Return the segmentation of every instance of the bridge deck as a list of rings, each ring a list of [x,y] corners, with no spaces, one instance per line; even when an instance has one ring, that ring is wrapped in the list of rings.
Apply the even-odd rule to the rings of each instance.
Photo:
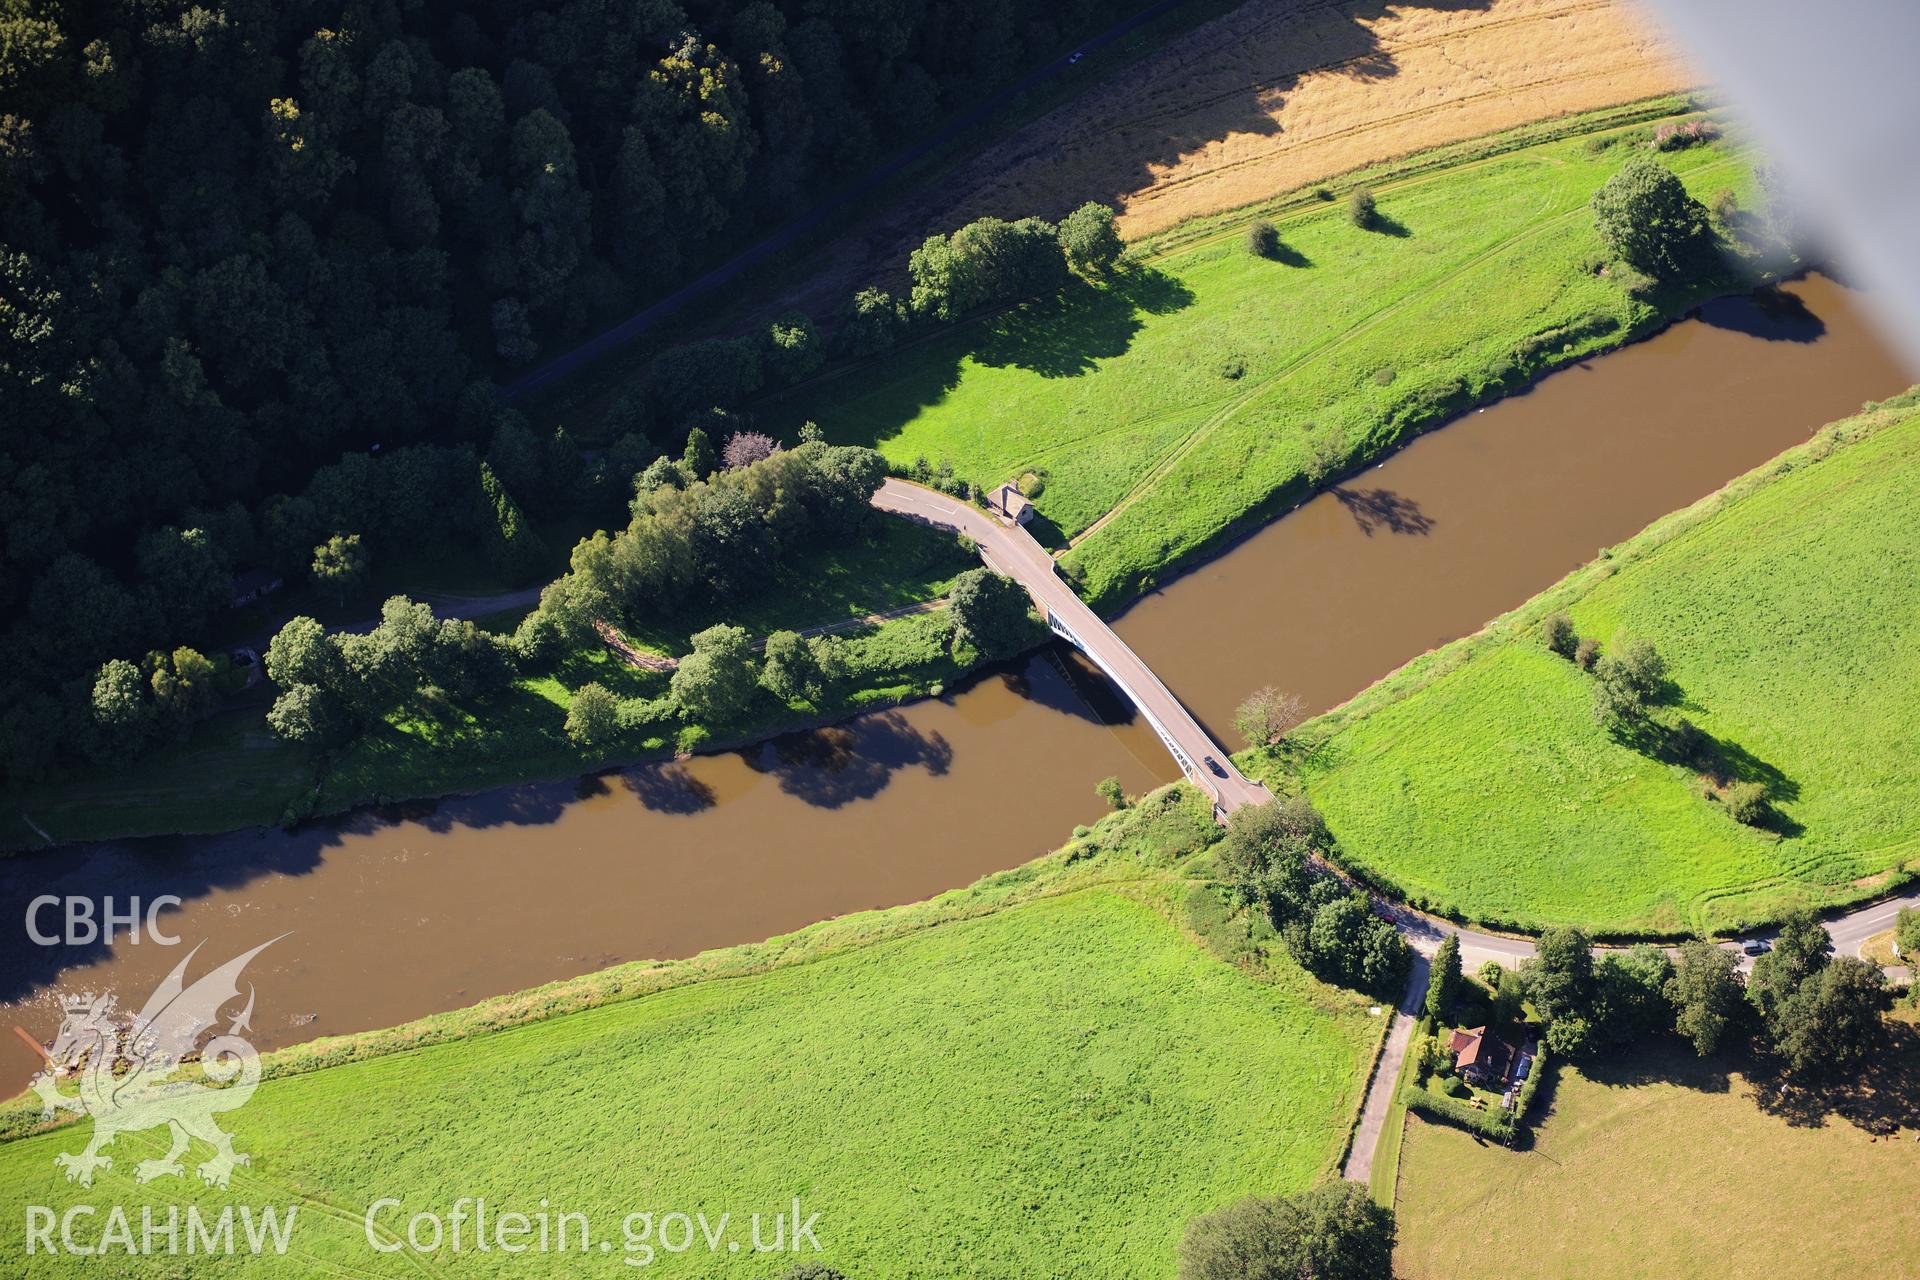
[[[890,478],[872,500],[882,510],[965,534],[977,543],[988,566],[1020,583],[1029,592],[1053,629],[1094,661],[1122,690],[1147,719],[1189,779],[1214,798],[1220,818],[1245,805],[1262,803],[1272,798],[1265,788],[1246,778],[1137,654],[1071,590],[1058,574],[1052,558],[1023,527],[1005,524],[956,498]]]

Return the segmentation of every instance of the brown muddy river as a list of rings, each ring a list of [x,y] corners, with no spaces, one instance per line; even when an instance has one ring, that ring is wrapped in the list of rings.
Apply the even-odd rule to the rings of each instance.
[[[291,930],[247,970],[258,996],[253,1025],[262,1048],[382,1026],[625,960],[672,957],[767,936],[848,911],[913,901],[1031,859],[1104,810],[1091,786],[1111,773],[1135,791],[1176,775],[1156,739],[1077,658],[1048,651],[934,701],[733,753],[351,817],[301,830],[126,842],[0,859],[0,1020],[50,1039],[57,991],[112,990],[135,1008],[185,951],[152,943],[69,949],[33,946],[22,927],[28,901],[38,894],[186,899],[163,923],[188,946],[206,940],[195,971]],[[1117,628],[1218,735],[1247,691],[1269,682],[1299,694],[1315,711],[1337,703],[1421,651],[1474,629],[1596,553],[1870,400],[1898,391],[1909,381],[1840,287],[1818,276],[1761,299],[1723,300],[1651,341],[1551,377],[1527,394],[1466,417],[1323,496],[1131,609]],[[17,1036],[0,1036],[0,1092],[22,1084],[38,1062]]]
[[[1231,734],[1232,709],[1253,689],[1270,683],[1301,697],[1310,713],[1337,705],[1414,656],[1474,630],[1663,515],[1686,506],[1862,404],[1900,391],[1912,382],[1843,287],[1821,275],[1755,297],[1722,299],[1652,339],[1553,374],[1525,393],[1473,412],[1354,477],[1133,606],[1115,624],[1117,630],[1230,750],[1245,745]],[[1206,619],[1205,651],[1193,650],[1194,619]]]

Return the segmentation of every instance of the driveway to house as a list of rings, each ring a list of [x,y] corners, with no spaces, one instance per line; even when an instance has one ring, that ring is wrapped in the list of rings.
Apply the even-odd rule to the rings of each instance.
[[[1461,928],[1449,922],[1376,897],[1375,911],[1394,923],[1417,954],[1409,984],[1394,1015],[1380,1063],[1365,1100],[1342,1176],[1362,1183],[1370,1180],[1374,1156],[1411,1042],[1412,1027],[1423,1007],[1431,958],[1444,937],[1452,933],[1460,939],[1462,969],[1469,974],[1490,959],[1512,969],[1538,951],[1533,939],[1499,935]],[[1823,923],[1837,954],[1858,957],[1866,939],[1892,928],[1900,909],[1920,906],[1919,891],[1875,902]],[[1909,969],[1889,966],[1886,971],[1892,981],[1910,981]],[[1779,930],[1767,929],[1743,936],[1772,942]],[[1740,971],[1750,972],[1754,957],[1741,954]],[[1738,951],[1742,941],[1724,941],[1721,946]],[[1595,947],[1597,954],[1616,948]]]

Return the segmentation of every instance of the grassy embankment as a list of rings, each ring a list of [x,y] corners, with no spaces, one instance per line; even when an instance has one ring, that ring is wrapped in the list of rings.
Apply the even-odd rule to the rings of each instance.
[[[1594,1280],[1706,1280],[1710,1277],[1772,1274],[1905,1275],[1920,1252],[1920,1210],[1905,1190],[1920,1173],[1915,1083],[1920,1076],[1920,1039],[1904,1026],[1867,1085],[1846,1100],[1799,1088],[1784,1099],[1766,1082],[1745,1078],[1746,1064],[1698,1058],[1670,1041],[1636,1050],[1617,1062],[1562,1069],[1552,1095],[1552,1115],[1525,1153],[1492,1146],[1456,1129],[1409,1119],[1399,1185],[1396,1273],[1408,1280],[1447,1280],[1484,1274],[1486,1258],[1522,1258],[1530,1275]],[[1897,1139],[1875,1139],[1856,1119],[1885,1118],[1907,1128]]]
[[[1309,191],[1186,227],[1134,248],[1141,263],[1104,284],[1076,284],[1059,297],[982,318],[873,361],[836,371],[766,404],[761,416],[784,427],[814,419],[834,440],[872,445],[900,464],[922,456],[984,486],[1034,471],[1046,481],[1038,502],[1041,535],[1086,535],[1064,561],[1096,605],[1118,605],[1240,528],[1296,503],[1311,491],[1318,464],[1360,465],[1473,403],[1518,387],[1540,372],[1641,334],[1682,305],[1679,296],[1640,302],[1596,268],[1604,257],[1586,202],[1646,139],[1645,120],[1681,109],[1665,99],[1553,122],[1426,154],[1332,183],[1324,200]],[[1751,203],[1751,158],[1737,146],[1718,144],[1663,157],[1703,199],[1726,187]],[[1371,231],[1350,224],[1342,195],[1361,180],[1378,191],[1382,222]],[[1274,261],[1245,252],[1244,227],[1257,216],[1275,221],[1287,249]]]
[[[853,1275],[1166,1275],[1185,1218],[1243,1194],[1300,1188],[1330,1171],[1360,1098],[1361,1078],[1383,1027],[1363,997],[1321,985],[1296,968],[1283,950],[1249,951],[1244,921],[1223,916],[1215,889],[1190,871],[1215,831],[1196,792],[1173,786],[1044,859],[922,904],[840,918],[771,941],[662,964],[627,965],[392,1030],[275,1053],[257,1096],[225,1121],[252,1160],[224,1194],[187,1180],[134,1185],[133,1164],[165,1147],[154,1133],[119,1138],[115,1164],[89,1192],[65,1183],[52,1158],[84,1142],[84,1124],[0,1146],[0,1199],[11,1205],[125,1204],[178,1203],[301,1204],[296,1258],[258,1272],[311,1276],[325,1263],[398,1273],[397,1259],[370,1253],[358,1224],[365,1205],[385,1194],[403,1199],[399,1218],[482,1194],[500,1211],[552,1206],[585,1212],[617,1245],[621,1216],[638,1209],[771,1214],[797,1194],[820,1218],[821,1258]],[[436,1260],[461,1274],[583,1275],[580,1259],[468,1254]],[[667,1275],[759,1275],[780,1269],[749,1253],[712,1259],[703,1250],[654,1262]],[[64,1274],[73,1264],[23,1257],[17,1228],[0,1240],[7,1274]],[[162,1258],[115,1274],[167,1274],[181,1264]],[[228,1274],[196,1260],[194,1275]]]
[[[1401,897],[1471,919],[1529,927],[1574,922],[1619,934],[1735,929],[1802,904],[1828,907],[1878,894],[1920,863],[1920,665],[1908,635],[1920,598],[1920,410],[1913,392],[1837,424],[1684,511],[1664,519],[1477,634],[1427,655],[1296,733],[1297,747],[1245,759],[1279,786],[1304,786],[1339,838],[1342,858]],[[1621,742],[1594,722],[1589,677],[1540,645],[1537,623],[1561,608],[1604,646],[1622,633],[1651,640],[1665,658],[1677,701],[1655,714],[1669,723],[1683,714],[1714,738],[1735,776],[1764,783],[1781,818],[1770,831],[1739,825],[1711,795],[1695,768]]]

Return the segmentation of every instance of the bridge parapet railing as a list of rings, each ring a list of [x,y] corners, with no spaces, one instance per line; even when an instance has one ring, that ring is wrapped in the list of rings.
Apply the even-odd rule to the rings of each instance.
[[[1165,726],[1124,678],[1112,669],[1099,653],[1090,647],[1068,623],[1050,608],[1046,610],[1049,627],[1094,662],[1122,691],[1147,720],[1185,775],[1218,801],[1217,791],[1211,780],[1197,765]]]

